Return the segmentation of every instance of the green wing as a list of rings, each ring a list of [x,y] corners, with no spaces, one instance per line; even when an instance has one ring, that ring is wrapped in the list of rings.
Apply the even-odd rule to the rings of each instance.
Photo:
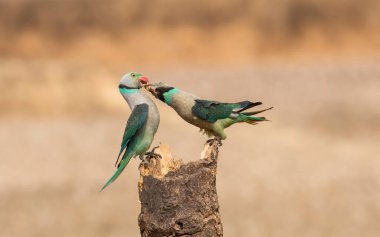
[[[236,103],[222,103],[217,101],[203,100],[195,100],[195,104],[192,109],[192,114],[197,117],[203,120],[213,123],[220,119],[224,119],[230,117],[232,113],[239,113],[254,106],[262,104],[259,102],[254,103],[249,101],[244,101]]]
[[[141,127],[142,127],[146,120],[148,115],[148,104],[142,104],[135,106],[129,118],[124,132],[123,139],[121,145],[121,149],[116,163],[117,165],[120,156],[124,150],[128,150],[124,154],[120,162],[117,166],[117,170],[114,174],[101,189],[102,191],[117,178],[125,168],[129,161],[133,156],[134,152],[127,149],[128,144]]]
[[[148,114],[148,105],[146,104],[140,104],[136,106],[135,106],[127,122],[124,133],[119,154],[115,165],[117,166],[120,157],[123,152],[132,138],[145,122]],[[124,154],[123,159],[125,155],[126,154]]]

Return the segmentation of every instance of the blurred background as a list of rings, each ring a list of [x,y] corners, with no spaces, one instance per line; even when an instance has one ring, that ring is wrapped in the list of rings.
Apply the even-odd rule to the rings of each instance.
[[[112,174],[122,135],[130,110],[118,91],[118,83],[124,72],[137,71],[148,76],[152,82],[163,81],[205,98],[232,102],[250,99],[276,108],[264,114],[272,121],[255,126],[242,124],[227,129],[228,138],[221,149],[217,182],[225,236],[322,237],[377,237],[380,233],[380,103],[380,2],[376,0],[234,0],[212,0],[201,2],[186,0],[0,0],[0,236],[139,236],[137,221],[140,206],[137,191],[139,161],[133,159],[120,178],[103,193],[98,190]],[[153,145],[161,142],[169,144],[175,157],[188,161],[198,159],[206,138],[197,129],[178,118],[174,111],[157,101],[161,114],[161,124]]]

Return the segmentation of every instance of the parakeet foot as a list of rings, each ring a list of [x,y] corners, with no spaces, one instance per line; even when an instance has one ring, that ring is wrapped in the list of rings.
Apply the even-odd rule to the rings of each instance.
[[[145,153],[145,158],[143,155],[143,158],[140,158],[142,161],[140,165],[145,166],[149,164],[152,158],[157,159],[161,159],[162,157],[161,155],[153,152],[149,152]]]
[[[205,142],[209,144],[210,145],[211,145],[215,142],[219,145],[217,146],[221,146],[223,145],[222,143],[222,139],[219,137],[215,137],[213,138],[208,140]]]
[[[157,158],[162,159],[162,156],[159,154],[155,153],[151,151],[152,152],[149,152],[145,153],[145,160],[148,160],[148,162],[153,158],[157,159],[159,159]]]
[[[158,146],[154,147],[151,151],[145,153],[145,157],[141,160],[144,162],[145,162],[149,163],[152,158],[159,159],[163,158],[162,157],[160,154],[156,153],[155,154],[155,150],[160,146]]]

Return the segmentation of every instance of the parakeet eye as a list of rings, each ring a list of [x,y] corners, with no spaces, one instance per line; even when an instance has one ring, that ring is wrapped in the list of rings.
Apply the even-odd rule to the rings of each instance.
[[[133,73],[130,74],[132,75],[130,76],[135,77],[135,74]]]

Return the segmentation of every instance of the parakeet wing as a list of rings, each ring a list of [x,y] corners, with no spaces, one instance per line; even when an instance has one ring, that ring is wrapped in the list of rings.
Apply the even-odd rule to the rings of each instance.
[[[236,103],[222,103],[217,101],[205,100],[200,100],[198,99],[193,107],[192,110],[193,115],[199,118],[207,121],[213,123],[220,119],[224,119],[230,117],[232,112],[238,113],[245,110],[250,108],[261,104],[261,102],[255,102],[255,103],[248,101],[244,101]]]
[[[145,122],[148,114],[148,105],[146,104],[140,104],[136,106],[135,106],[127,122],[124,133],[121,145],[121,149],[119,153],[118,158],[116,162],[116,165],[121,155],[126,148],[130,140],[142,126]]]
[[[209,122],[215,122],[219,119],[221,119],[228,118],[237,104],[222,103],[217,101],[203,100],[196,100],[196,102],[192,109],[192,111],[193,115],[203,120],[205,120]]]

